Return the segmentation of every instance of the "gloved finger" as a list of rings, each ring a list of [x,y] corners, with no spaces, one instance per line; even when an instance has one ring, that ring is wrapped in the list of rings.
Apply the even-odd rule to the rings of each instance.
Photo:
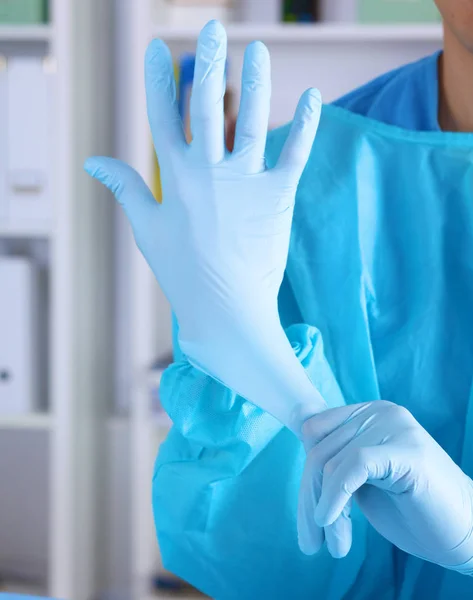
[[[302,96],[299,102],[288,138],[285,144],[278,162],[276,168],[285,170],[291,177],[292,182],[297,185],[309,158],[319,124],[322,106],[321,95],[317,89],[312,88],[306,91]]]
[[[224,27],[217,21],[211,21],[204,28],[200,34],[197,47],[195,71],[191,100],[191,127],[193,139],[191,146],[193,151],[207,163],[216,164],[222,161],[225,155],[224,126],[224,104],[227,49],[227,37]]]
[[[301,482],[298,503],[298,513],[297,517],[298,541],[300,550],[305,554],[310,556],[319,552],[323,545],[325,539],[324,530],[316,525],[314,518],[315,511],[321,490],[322,481],[321,474],[314,473],[313,468],[306,462]]]
[[[242,78],[242,92],[239,112],[236,129],[235,145],[233,155],[243,166],[246,173],[255,174],[265,170],[265,150],[270,110],[271,88],[271,75],[270,56],[268,50],[262,42],[255,42],[246,48]]]
[[[145,76],[148,118],[158,159],[162,162],[175,150],[185,148],[186,142],[182,122],[178,109],[176,87],[173,62],[169,49],[162,40],[156,39],[151,41],[147,49],[145,59]]]
[[[328,419],[322,419],[325,428],[321,442],[310,450],[307,456],[301,487],[299,502],[305,504],[301,509],[305,508],[304,520],[300,519],[300,531],[299,536],[305,542],[303,535],[302,526],[311,534],[319,529],[315,520],[315,511],[321,495],[325,465],[347,445],[352,441],[359,427],[356,419],[347,427],[335,428],[341,423],[335,409],[326,411],[326,413],[332,413]],[[349,516],[351,506],[349,502],[344,511],[334,523],[325,528],[324,534],[328,549],[333,557],[340,558],[346,556],[352,545],[352,524]],[[355,413],[357,408],[351,407],[351,411],[343,410],[343,422],[347,420],[347,415]],[[305,553],[313,555],[314,551]]]
[[[302,429],[302,433],[307,453],[313,447],[318,446],[317,452],[322,452],[321,443],[325,440],[332,434],[336,432],[340,432],[345,425],[354,421],[359,417],[363,417],[366,411],[370,409],[372,403],[363,403],[365,404],[350,405],[329,409],[318,414],[312,417],[305,422]],[[345,430],[340,439],[343,446],[358,432],[355,425]],[[333,456],[335,452],[339,452],[341,448],[340,449],[331,451],[331,456],[327,455],[323,464]]]
[[[327,465],[327,470],[332,475],[323,477],[322,491],[318,505],[315,512],[315,519],[318,525],[326,527],[336,521],[354,493],[370,479],[376,479],[381,478],[387,474],[389,469],[389,461],[383,456],[384,452],[380,446],[362,447],[355,448],[349,445],[333,459],[334,466]]]
[[[350,516],[352,502],[349,501],[338,518],[336,519],[334,523],[325,527],[325,536],[327,547],[332,557],[337,559],[345,557],[349,552],[352,545],[352,522]]]
[[[84,167],[85,171],[91,176],[99,181],[109,189],[114,195],[117,200],[122,206],[132,226],[144,219],[146,223],[156,211],[159,210],[159,206],[148,187],[140,175],[131,167],[125,163],[116,159],[104,157],[91,157],[85,162]]]
[[[302,515],[299,519],[299,534],[301,550],[308,554],[314,554],[318,550],[312,550],[310,537],[306,542],[306,538],[319,530],[318,525],[315,521],[315,512],[321,495],[325,465],[347,445],[351,442],[356,433],[359,426],[355,422],[348,427],[337,428],[341,421],[336,409],[326,411],[322,414],[331,413],[328,418],[323,418],[317,432],[321,441],[308,452],[302,480],[299,499],[300,513]],[[342,557],[347,554],[351,546],[351,524],[348,507],[346,513],[341,515],[334,524],[326,528],[324,533],[330,553],[335,557]],[[356,408],[352,407],[351,413],[343,409],[343,418],[342,422],[346,421],[348,415],[355,412]],[[307,421],[303,429],[304,435],[307,435]],[[317,415],[309,420],[317,420]]]

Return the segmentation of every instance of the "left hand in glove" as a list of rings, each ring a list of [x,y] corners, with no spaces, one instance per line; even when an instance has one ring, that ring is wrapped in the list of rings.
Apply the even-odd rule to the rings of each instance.
[[[129,219],[137,244],[159,282],[177,317],[180,348],[192,365],[210,375],[275,417],[300,437],[303,421],[325,408],[325,404],[298,361],[281,325],[278,312],[278,296],[287,260],[296,191],[313,145],[321,112],[321,98],[318,90],[312,89],[303,94],[285,145],[276,166],[268,168],[264,159],[270,107],[271,80],[269,52],[262,43],[254,43],[246,50],[242,78],[242,95],[233,153],[226,152],[224,140],[224,107],[227,40],[224,28],[218,22],[210,22],[199,36],[190,111],[193,140],[187,144],[178,108],[173,61],[169,50],[161,40],[152,41],[146,54],[145,69],[149,121],[161,169],[163,204],[158,205],[142,178],[129,165],[109,158],[94,157],[86,162],[86,171],[113,191]]]
[[[350,504],[354,498],[371,525],[384,537],[403,551],[447,568],[473,575],[473,483],[405,408],[388,402],[375,402],[332,409],[311,418],[305,424],[303,430],[308,455],[300,495],[298,522],[300,548],[307,554],[313,554],[321,548],[325,537],[329,550],[334,557],[346,556],[351,546]]]

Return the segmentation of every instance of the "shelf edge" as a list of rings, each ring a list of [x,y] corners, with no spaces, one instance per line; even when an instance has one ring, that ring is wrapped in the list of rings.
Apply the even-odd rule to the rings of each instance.
[[[228,42],[249,42],[258,38],[269,42],[292,43],[352,43],[375,42],[442,42],[442,29],[440,25],[433,24],[419,25],[342,25],[335,24],[301,25],[282,24],[271,26],[265,26],[234,24],[227,27]],[[193,27],[155,26],[152,30],[152,35],[170,42],[182,42],[196,40],[200,29]]]
[[[0,24],[0,41],[39,42],[46,42],[51,41],[53,30],[50,24],[26,25],[20,25]]]
[[[49,430],[53,428],[53,416],[46,414],[10,415],[0,415],[0,431],[11,430],[19,430],[23,431],[32,430]]]

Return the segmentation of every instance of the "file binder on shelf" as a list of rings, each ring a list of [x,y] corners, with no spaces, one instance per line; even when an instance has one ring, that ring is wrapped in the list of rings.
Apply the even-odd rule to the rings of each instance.
[[[324,22],[334,22],[355,23],[358,21],[358,17],[360,0],[321,0],[320,4],[319,13],[320,20]]]
[[[6,72],[7,156],[6,182],[7,216],[9,223],[14,224],[28,222],[48,221],[52,218],[51,159],[51,150],[53,143],[52,115],[53,111],[53,66],[46,58],[15,56],[8,59]]]
[[[246,0],[239,0],[236,5],[235,10],[237,19],[245,23],[274,24],[281,22],[283,15],[283,5],[282,0],[268,0],[264,1]]]
[[[232,8],[230,0],[152,0],[152,10],[153,18],[156,23],[184,27],[188,26],[202,28],[209,20],[216,19],[225,24],[231,21],[232,15]]]
[[[0,224],[7,219],[7,191],[6,178],[7,150],[7,135],[0,135]],[[7,63],[6,58],[0,55],[0,131],[4,133],[7,129],[7,120],[7,72],[6,67]]]
[[[38,381],[38,359],[39,355],[38,340],[38,271],[28,259],[13,257],[0,257],[0,415],[25,415],[35,411],[39,404],[38,392],[40,388]]]

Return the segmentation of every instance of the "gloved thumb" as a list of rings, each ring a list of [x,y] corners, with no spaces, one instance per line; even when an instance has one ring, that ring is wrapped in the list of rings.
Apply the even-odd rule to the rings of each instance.
[[[109,189],[114,195],[117,200],[122,206],[133,227],[138,220],[151,218],[152,214],[160,208],[150,190],[143,179],[140,174],[127,164],[119,160],[106,157],[92,157],[87,159],[84,165],[85,171],[91,176],[99,181]]]

